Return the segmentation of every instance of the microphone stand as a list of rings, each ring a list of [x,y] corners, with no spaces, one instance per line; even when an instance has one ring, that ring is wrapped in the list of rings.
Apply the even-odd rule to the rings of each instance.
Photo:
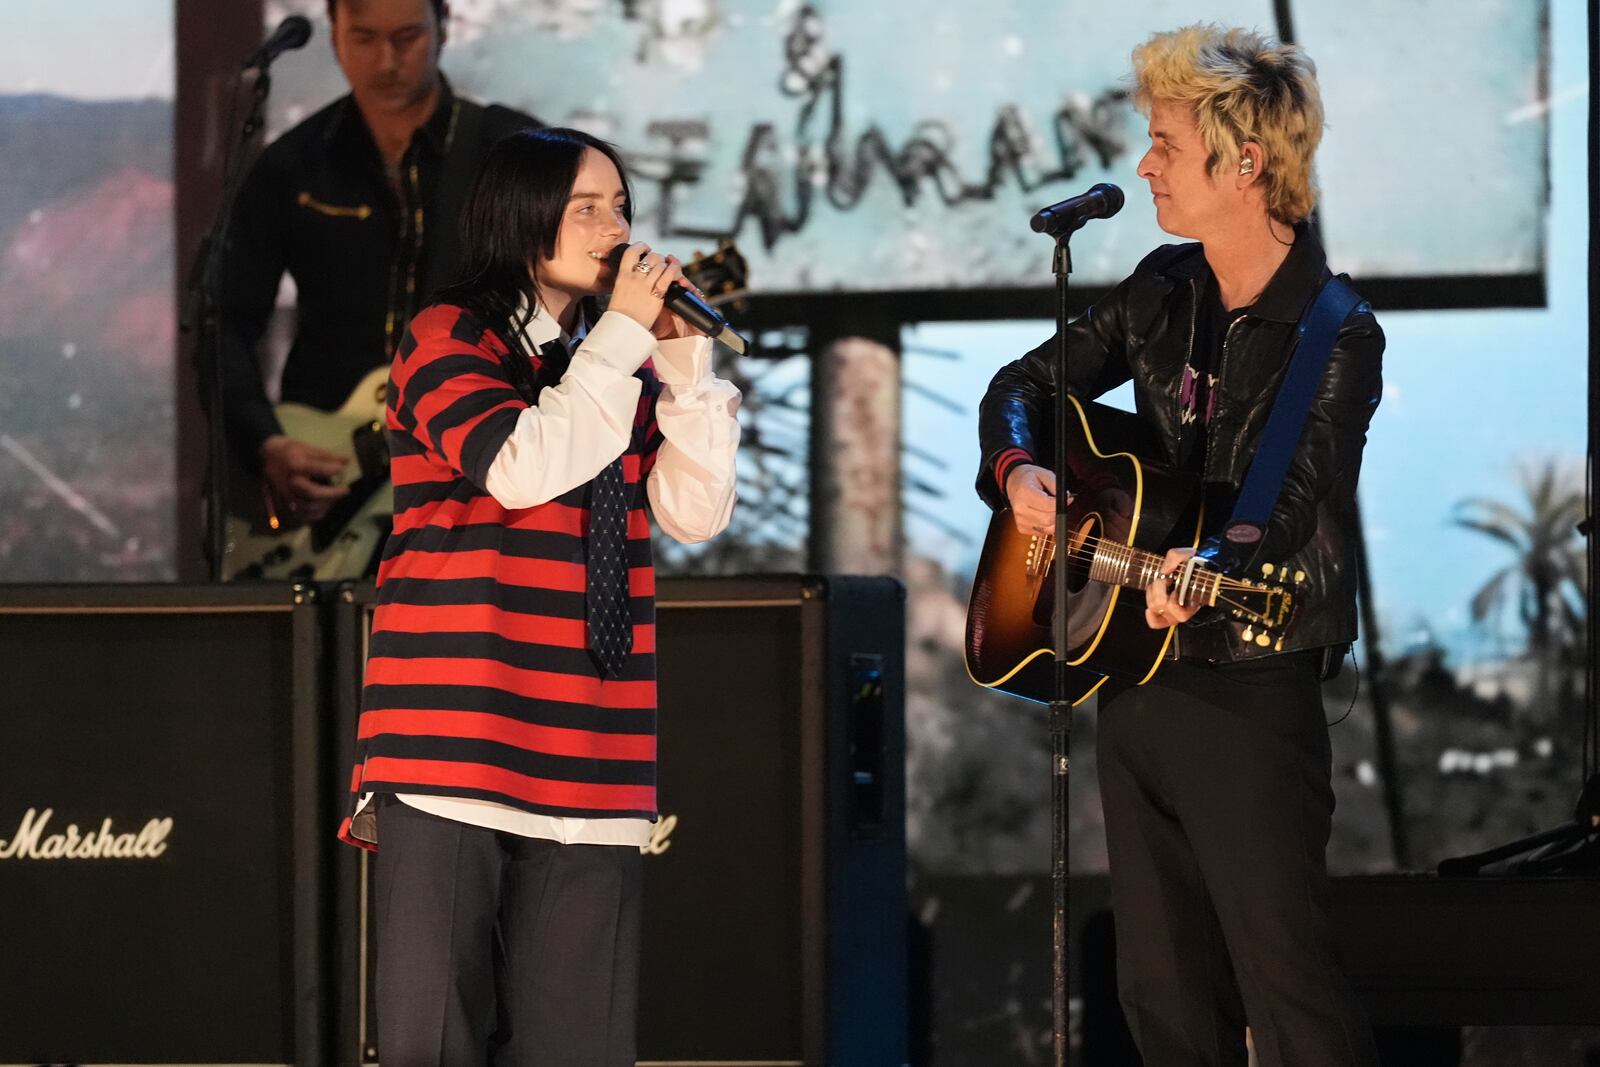
[[[1069,861],[1068,795],[1072,704],[1069,700],[1067,650],[1069,584],[1064,546],[1068,544],[1066,475],[1068,459],[1064,429],[1065,400],[1068,378],[1068,280],[1071,270],[1070,238],[1073,231],[1069,228],[1057,236],[1052,268],[1057,282],[1057,343],[1055,355],[1055,444],[1056,502],[1052,642],[1055,653],[1055,686],[1049,716],[1052,756],[1052,892],[1053,914],[1052,988],[1052,1030],[1055,1067],[1067,1067],[1069,1060],[1070,1003],[1068,887]]]
[[[220,306],[221,261],[227,249],[235,204],[246,172],[246,147],[264,125],[265,104],[272,85],[266,64],[257,65],[248,114],[227,149],[219,204],[211,229],[199,247],[188,278],[183,325],[184,333],[199,333],[195,351],[204,402],[208,416],[208,468],[205,515],[209,574],[213,581],[223,581],[227,539],[225,510],[228,495],[229,457],[223,406],[223,336]],[[237,86],[229,114],[229,127],[237,114],[238,94]]]
[[[1050,730],[1052,746],[1052,887],[1053,921],[1052,998],[1053,1063],[1065,1067],[1069,1061],[1070,1005],[1068,885],[1069,869],[1069,779],[1072,700],[1068,697],[1070,677],[1067,646],[1070,591],[1065,546],[1069,544],[1067,521],[1067,488],[1068,456],[1064,426],[1069,363],[1068,320],[1068,287],[1071,270],[1070,236],[1089,219],[1111,217],[1124,205],[1120,188],[1103,182],[1085,193],[1040,210],[1029,223],[1034,231],[1052,236],[1056,242],[1052,268],[1057,282],[1057,342],[1053,368],[1056,387],[1054,468],[1056,479],[1055,547],[1053,568],[1052,642],[1055,654],[1054,690],[1050,704]]]

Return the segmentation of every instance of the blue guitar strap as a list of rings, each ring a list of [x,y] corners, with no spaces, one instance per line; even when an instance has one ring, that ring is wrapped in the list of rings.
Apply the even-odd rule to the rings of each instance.
[[[1357,294],[1337,276],[1330,276],[1299,321],[1296,347],[1230,517],[1212,551],[1204,552],[1224,571],[1238,572],[1263,538],[1291,462],[1298,447],[1312,401],[1325,374],[1339,330],[1351,312],[1363,303]]]

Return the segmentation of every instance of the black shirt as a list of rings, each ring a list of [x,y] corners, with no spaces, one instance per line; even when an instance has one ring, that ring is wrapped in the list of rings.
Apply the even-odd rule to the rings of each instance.
[[[1249,307],[1228,310],[1223,307],[1215,275],[1207,271],[1198,296],[1193,339],[1180,387],[1181,456],[1177,457],[1180,468],[1199,474],[1205,470],[1207,430],[1214,413],[1224,348],[1231,325],[1250,311]]]
[[[458,98],[444,82],[435,113],[418,129],[400,162],[396,181],[391,181],[370,132],[351,96],[343,97],[283,134],[262,153],[245,180],[236,205],[229,248],[222,266],[222,313],[224,409],[232,448],[253,468],[262,439],[282,431],[265,394],[255,353],[272,311],[285,269],[297,286],[296,334],[283,371],[281,398],[327,410],[338,409],[367,371],[388,361],[408,322],[435,288],[453,281],[458,262],[456,221],[471,181],[492,145],[506,134],[541,123],[531,117],[497,105],[485,107]]]
[[[1206,468],[1210,424],[1215,412],[1229,331],[1236,321],[1250,312],[1250,306],[1230,310],[1224,308],[1216,276],[1208,270],[1200,282],[1195,311],[1194,340],[1185,366],[1179,394],[1181,424],[1179,468],[1203,478]],[[1206,482],[1200,487],[1203,494],[1203,537],[1218,535],[1232,514],[1237,489],[1225,483]]]

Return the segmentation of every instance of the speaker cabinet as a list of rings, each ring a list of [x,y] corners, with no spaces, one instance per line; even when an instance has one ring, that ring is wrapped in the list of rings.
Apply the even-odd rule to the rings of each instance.
[[[662,818],[646,853],[639,1042],[640,1064],[818,1067],[894,1067],[906,1063],[904,589],[893,579],[805,576],[754,578],[662,579],[658,588],[659,800]],[[341,1063],[376,1062],[367,856],[349,848],[340,859]],[[344,720],[337,746],[352,758],[370,590],[352,586],[341,592],[335,627]]]
[[[659,801],[662,818],[646,863],[639,1053],[641,1062],[891,1067],[906,1062],[904,590],[891,579],[807,576],[748,579],[687,579],[663,582],[658,601],[660,702]]]
[[[315,606],[299,586],[159,586],[0,586],[0,729],[0,914],[5,916],[0,979],[0,1062],[320,1063],[323,873],[329,822],[319,800]]]

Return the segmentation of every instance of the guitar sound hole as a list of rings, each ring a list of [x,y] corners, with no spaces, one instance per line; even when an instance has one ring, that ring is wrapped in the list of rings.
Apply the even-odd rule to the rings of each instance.
[[[1069,591],[1075,594],[1081,592],[1089,582],[1090,566],[1093,559],[1095,547],[1103,535],[1103,528],[1098,516],[1090,515],[1079,524],[1071,539],[1067,556],[1067,583]]]
[[[1091,515],[1080,522],[1069,544],[1069,550],[1064,557],[1067,573],[1067,584],[1070,602],[1075,612],[1083,606],[1082,600],[1085,595],[1096,603],[1104,596],[1105,587],[1092,584],[1088,577],[1095,547],[1102,533],[1102,525],[1097,516]],[[1038,594],[1034,602],[1032,618],[1035,625],[1048,628],[1052,625],[1055,596],[1055,566],[1063,563],[1063,556],[1057,553],[1056,560],[1038,586]],[[1069,647],[1076,647],[1078,641],[1072,641]]]

